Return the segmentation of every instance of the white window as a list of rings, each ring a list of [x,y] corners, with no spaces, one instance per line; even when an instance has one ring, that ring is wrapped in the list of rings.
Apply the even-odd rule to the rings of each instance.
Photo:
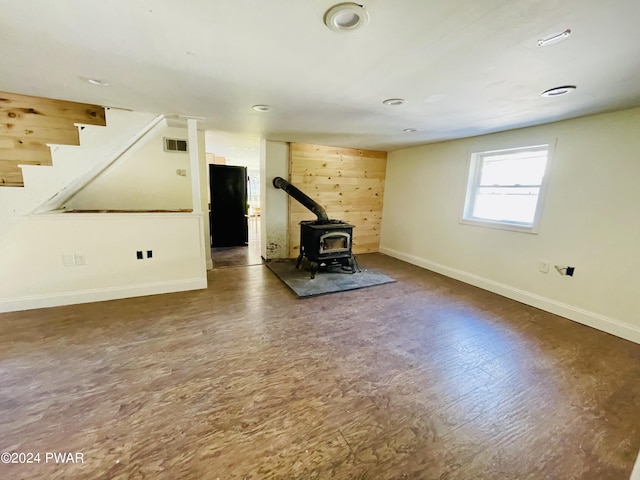
[[[545,144],[519,148],[480,152],[471,154],[469,175],[462,223],[470,223],[505,229],[536,233],[540,216],[545,186],[545,173],[551,148],[550,144]]]

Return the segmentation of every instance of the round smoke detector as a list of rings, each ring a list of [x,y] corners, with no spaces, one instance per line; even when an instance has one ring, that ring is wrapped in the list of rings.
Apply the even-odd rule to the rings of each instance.
[[[350,33],[360,29],[368,23],[369,16],[363,5],[350,2],[335,5],[325,12],[324,23],[328,28],[337,33]]]

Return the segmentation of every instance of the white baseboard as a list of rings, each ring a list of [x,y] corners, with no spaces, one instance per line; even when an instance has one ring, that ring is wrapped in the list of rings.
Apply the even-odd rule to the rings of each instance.
[[[207,289],[207,278],[192,278],[181,280],[124,286],[49,294],[28,296],[9,299],[0,299],[0,313],[7,312],[85,303],[167,293],[201,289]]]
[[[412,264],[478,287],[520,302],[583,324],[605,332],[640,344],[640,329],[636,327],[615,319],[592,312],[529,292],[519,289],[472,274],[389,248],[380,246],[380,252]]]

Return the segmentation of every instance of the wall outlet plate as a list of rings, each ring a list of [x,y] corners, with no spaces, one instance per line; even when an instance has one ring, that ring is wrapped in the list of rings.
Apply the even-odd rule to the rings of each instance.
[[[539,260],[541,261],[538,261],[538,271],[542,273],[548,273],[549,271],[550,265],[550,261],[543,260]]]

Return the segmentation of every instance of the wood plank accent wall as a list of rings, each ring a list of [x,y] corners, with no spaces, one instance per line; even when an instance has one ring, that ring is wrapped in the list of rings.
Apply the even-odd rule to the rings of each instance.
[[[354,254],[375,252],[379,251],[380,230],[386,168],[386,152],[291,143],[290,148],[290,182],[324,207],[330,218],[343,220],[355,226],[353,234],[353,250]],[[290,196],[289,201],[289,233],[290,257],[297,257],[300,249],[299,224],[300,220],[314,220],[315,215]]]
[[[22,169],[17,165],[52,165],[51,154],[48,144],[79,145],[79,133],[76,124],[106,126],[105,110],[102,106],[1,92],[0,93],[0,186],[23,186]]]

